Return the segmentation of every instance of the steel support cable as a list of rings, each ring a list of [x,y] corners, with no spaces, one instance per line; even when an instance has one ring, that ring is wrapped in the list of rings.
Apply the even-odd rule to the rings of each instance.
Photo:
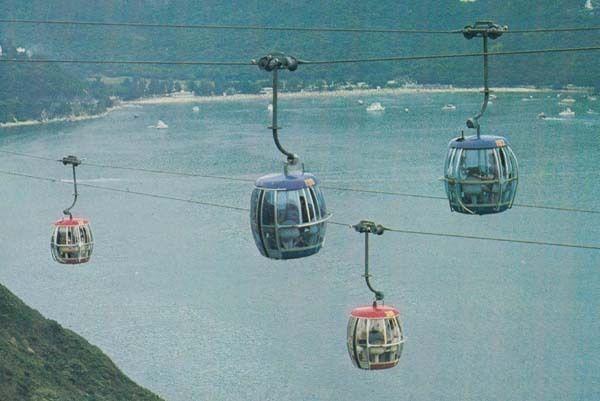
[[[513,239],[446,233],[429,232],[423,231],[394,229],[385,227],[385,230],[405,234],[419,235],[477,240],[494,241],[534,245],[563,247],[592,250],[600,250],[600,245],[586,245],[528,240]],[[129,194],[167,200],[196,204],[204,206],[215,207],[245,212],[249,212],[248,208],[239,207],[212,202],[208,202],[197,200],[190,198],[183,198],[170,195],[164,195],[118,188],[84,183],[79,183],[78,185],[90,188]],[[0,170],[0,174],[38,180],[55,183],[68,183],[59,179],[9,171]],[[329,223],[334,225],[343,226],[354,229],[354,225],[335,221],[329,221]]]
[[[72,59],[68,60],[60,59],[33,59],[29,58],[17,59],[8,59],[0,58],[0,62],[7,63],[34,63],[65,64],[103,64],[146,65],[163,65],[194,66],[252,66],[254,62],[250,61],[245,62],[237,61],[169,61],[147,60],[92,60]]]
[[[374,58],[352,59],[324,60],[299,60],[300,64],[316,65],[323,64],[365,63],[374,62],[418,61],[423,60],[443,59],[467,57],[495,56],[518,55],[539,54],[556,53],[573,52],[596,51],[600,50],[600,46],[590,46],[588,47],[562,48],[534,49],[524,50],[473,53],[444,54],[416,56],[380,57]]]
[[[416,29],[398,29],[376,28],[346,28],[324,27],[283,27],[248,25],[228,25],[206,24],[171,24],[149,23],[123,22],[85,21],[71,20],[47,20],[25,19],[0,19],[0,23],[23,24],[67,25],[90,26],[125,27],[142,28],[158,28],[181,29],[195,29],[212,30],[273,31],[280,32],[284,31],[297,32],[367,33],[388,33],[411,34],[454,34],[461,33],[461,30],[438,30]]]
[[[446,233],[411,230],[407,230],[385,227],[386,231],[394,232],[404,234],[431,236],[439,237],[456,238],[476,240],[493,241],[515,243],[533,245],[550,246],[585,249],[600,250],[600,245],[585,245],[565,243],[528,240],[524,240],[493,237],[469,235]],[[328,223],[335,225],[348,227],[349,228],[353,228],[352,224],[338,222],[330,220]]]
[[[338,64],[361,63],[386,62],[416,61],[442,59],[479,57],[487,55],[492,56],[543,54],[573,52],[583,52],[596,51],[600,50],[600,46],[589,46],[587,47],[557,48],[505,51],[482,53],[467,53],[445,54],[414,56],[399,56],[353,59],[323,60],[298,60],[298,64],[311,65]],[[250,66],[255,65],[255,60],[247,61],[195,61],[191,60],[187,61],[129,60],[97,60],[71,59],[67,60],[63,59],[34,59],[30,58],[14,59],[8,59],[0,58],[0,62],[5,63],[48,63],[71,64],[114,64],[157,65],[203,66]]]
[[[426,199],[442,200],[447,201],[447,197],[439,196],[418,194],[378,190],[368,189],[350,188],[327,186],[321,185],[321,188],[329,189],[333,190],[354,192],[361,193],[366,193],[386,195],[394,196],[407,197]],[[574,212],[594,214],[600,214],[600,211],[597,210],[555,206],[550,206],[534,204],[513,203],[512,204],[519,207],[539,209],[552,210],[570,212]]]
[[[83,161],[81,164],[85,166],[121,170],[167,175],[186,177],[190,177],[214,179],[228,181],[232,181],[254,183],[255,179],[242,178],[207,174],[194,173],[175,171],[134,167],[123,166],[95,163]],[[320,185],[321,188],[331,190],[351,192],[416,198],[423,199],[442,200],[447,201],[446,197],[433,195],[417,194],[393,191],[388,191],[362,188],[342,187],[326,185]],[[572,207],[549,206],[545,205],[517,203],[513,203],[513,206],[528,208],[594,214],[600,214],[598,210],[576,208]],[[10,154],[10,155],[54,162],[57,160],[52,158],[12,151],[4,150],[0,149],[0,153]]]
[[[249,212],[249,208],[244,208],[212,202],[207,202],[188,198],[184,198],[167,195],[157,194],[118,188],[78,182],[78,186],[96,189],[142,196],[160,199],[170,200],[207,206]],[[10,171],[0,170],[0,174],[19,177],[27,178],[49,182],[56,183],[69,183],[59,179],[48,177],[44,177],[28,174]]]
[[[581,32],[600,31],[600,26],[595,26],[591,27],[574,27],[542,28],[520,29],[510,29],[502,33],[509,34],[540,33],[554,33],[559,32],[557,33],[566,32]]]
[[[57,25],[123,27],[142,28],[191,29],[216,30],[241,30],[246,31],[250,30],[271,31],[312,32],[367,33],[386,33],[409,34],[460,34],[463,30],[405,29],[381,28],[352,28],[320,27],[281,27],[250,25],[230,25],[208,24],[173,24],[126,22],[86,21],[76,20],[49,20],[27,19],[1,18],[0,23],[13,24],[32,24]],[[549,27],[511,30],[506,32],[515,34],[532,33],[573,32],[599,31],[600,27],[594,26],[592,27]]]

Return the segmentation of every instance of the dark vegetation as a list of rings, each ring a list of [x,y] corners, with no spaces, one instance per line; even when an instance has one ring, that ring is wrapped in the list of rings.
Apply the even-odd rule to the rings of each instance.
[[[0,400],[7,401],[161,401],[159,397],[136,384],[124,375],[102,351],[71,331],[63,328],[54,321],[46,319],[36,311],[30,308],[0,284]]]
[[[83,7],[77,0],[59,0],[55,2],[7,0],[0,3],[0,14],[5,18],[17,18],[139,22],[178,24],[209,24],[436,29],[458,29],[479,19],[490,19],[515,29],[545,27],[600,26],[600,10],[588,11],[583,9],[584,1],[560,0],[549,2],[534,2],[527,0],[461,2],[457,0],[442,0],[357,2],[352,0],[335,0],[325,3],[302,0],[271,2],[209,0],[201,3],[192,0],[104,1],[92,7]],[[458,35],[425,36],[419,35],[274,32],[252,31],[65,26],[0,24],[0,43],[23,47],[31,51],[34,57],[138,60],[224,60],[247,61],[277,49],[303,59],[321,59],[471,52],[481,51],[481,40],[467,40]],[[218,94],[229,91],[256,93],[260,87],[268,85],[268,76],[254,67],[193,67],[114,65],[68,65],[60,67],[39,66],[34,68],[0,64],[0,77],[38,75],[31,83],[39,86],[43,99],[65,103],[65,99],[75,99],[86,104],[85,91],[104,107],[108,94],[127,99],[172,91],[176,85],[193,89],[199,94]],[[481,85],[481,59],[469,58],[436,61],[338,65],[332,66],[301,66],[297,72],[281,74],[289,90],[323,82],[364,81],[372,86],[381,85],[392,79],[461,86]],[[598,69],[600,52],[496,57],[491,61],[491,82],[493,86],[529,85],[559,87],[569,84],[600,87]],[[508,34],[491,43],[490,51],[600,45],[600,35],[596,31],[584,33]],[[0,121],[29,114],[35,115],[51,105],[35,106],[33,100],[40,99],[27,88],[15,88],[2,79],[0,83],[0,98],[4,105]],[[36,84],[46,71],[48,85]],[[64,84],[68,76],[73,83]],[[111,81],[105,77],[119,78]]]

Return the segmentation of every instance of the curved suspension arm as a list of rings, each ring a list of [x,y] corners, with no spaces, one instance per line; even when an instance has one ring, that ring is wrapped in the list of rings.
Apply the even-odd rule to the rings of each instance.
[[[71,220],[72,218],[71,210],[75,205],[78,198],[78,194],[76,176],[76,168],[81,162],[77,157],[73,156],[67,156],[60,161],[65,165],[71,165],[73,174],[74,194],[74,198],[72,204],[67,208],[63,210],[63,215],[68,215]]]
[[[478,114],[471,119],[467,121],[467,126],[470,128],[477,128],[477,137],[480,138],[480,127],[479,120],[483,115],[486,111],[489,99],[490,89],[489,91],[488,70],[488,39],[487,35],[484,35],[483,38],[484,65],[483,69],[484,79],[484,100],[480,110]]]
[[[465,38],[470,39],[477,37],[483,37],[483,67],[484,89],[484,99],[479,113],[467,121],[467,128],[477,128],[477,137],[480,138],[480,127],[479,120],[486,111],[489,100],[490,93],[488,75],[488,38],[493,39],[499,38],[504,32],[508,31],[508,26],[500,26],[490,21],[478,21],[472,26],[465,27],[462,32]]]
[[[272,125],[271,127],[275,144],[278,150],[287,157],[287,163],[290,165],[295,165],[298,161],[298,156],[295,154],[286,150],[280,143],[278,133],[279,128],[277,123],[278,111],[278,69],[286,69],[290,71],[294,71],[298,68],[299,62],[296,58],[279,53],[273,53],[259,59],[258,61],[253,60],[253,64],[255,64],[261,69],[273,73],[272,86]]]
[[[364,261],[365,267],[365,271],[364,275],[366,284],[370,291],[374,293],[375,297],[373,304],[375,306],[379,300],[383,302],[384,298],[383,292],[379,291],[374,288],[370,282],[369,265],[369,234],[373,234],[382,235],[385,230],[385,228],[372,222],[363,220],[358,224],[354,226],[355,230],[359,232],[365,234],[365,256]]]
[[[278,83],[278,68],[273,69],[272,94],[272,127],[271,127],[275,144],[279,151],[286,156],[289,164],[294,164],[298,161],[298,156],[284,149],[279,140],[278,133],[277,117]]]
[[[364,275],[367,286],[371,292],[373,292],[375,296],[375,303],[378,301],[383,301],[384,297],[383,292],[374,289],[370,282],[369,265],[369,233],[365,231],[365,273]]]

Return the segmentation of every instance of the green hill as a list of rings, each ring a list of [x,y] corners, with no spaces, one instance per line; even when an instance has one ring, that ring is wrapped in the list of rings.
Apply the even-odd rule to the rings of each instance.
[[[46,319],[38,312],[30,308],[0,284],[0,401],[161,401],[159,397],[139,386],[126,377],[103,352],[72,331],[63,328],[54,321]]]
[[[6,63],[0,66],[0,122],[22,121],[36,119],[41,120],[74,115],[75,116],[87,114],[91,115],[103,112],[111,103],[108,92],[102,83],[83,79],[75,73],[66,71],[57,65],[45,64]],[[16,59],[29,57],[23,54],[18,54],[15,48],[4,44],[3,49],[4,56]]]
[[[210,0],[199,2],[191,0],[105,1],[92,7],[86,7],[78,0],[54,0],[51,7],[43,0],[22,1],[6,0],[0,3],[0,15],[5,18],[140,22],[174,24],[217,24],[304,27],[318,26],[333,27],[435,29],[442,30],[459,29],[480,19],[490,19],[514,29],[547,27],[600,26],[600,4],[592,11],[584,9],[584,0],[557,0],[549,2],[537,2],[526,0],[462,2],[458,0],[421,0],[415,1],[380,0],[375,3],[350,0],[332,0],[325,3],[303,0],[271,2]],[[481,40],[466,41],[461,35],[414,35],[214,30],[0,24],[0,37],[31,50],[36,54],[45,54],[56,58],[184,60],[251,60],[275,49],[305,59],[327,59],[481,51]],[[314,80],[318,79],[367,81],[374,84],[398,77],[409,77],[423,83],[448,83],[458,85],[481,85],[480,60],[472,59],[449,60],[405,63],[386,63],[313,67],[301,67],[293,76],[298,79]],[[598,81],[597,66],[600,62],[600,52],[591,53],[505,57],[496,58],[492,64],[492,82],[496,85],[562,85],[566,84],[593,85]],[[158,77],[209,79],[218,81],[269,79],[265,74],[252,67],[216,68],[209,67],[87,66],[73,67],[84,73],[101,73],[111,75],[140,75]],[[510,34],[492,42],[490,50],[499,50],[600,45],[600,36],[597,31],[578,33]]]
[[[41,1],[3,0],[0,4],[1,18],[185,24],[250,25],[284,27],[336,27],[456,30],[480,20],[491,20],[515,30],[550,27],[585,27],[600,26],[600,4],[593,10],[584,10],[584,0],[557,0],[549,2],[533,2],[529,0],[491,1],[430,0],[359,2],[352,0],[332,0],[325,3],[306,0],[270,2],[209,0],[200,2],[190,0],[104,1],[91,7],[74,0]],[[442,35],[361,34],[343,33],[230,30],[174,29],[0,23],[0,45],[22,47],[33,58],[170,61],[176,60],[248,61],[276,50],[307,60],[481,52],[481,40],[466,40],[460,34]],[[92,113],[97,101],[101,110],[109,93],[125,99],[173,91],[175,80],[191,82],[200,94],[220,93],[231,89],[252,93],[269,84],[269,76],[255,67],[243,66],[236,67],[72,64],[58,68],[13,66],[3,62],[0,66],[0,122],[22,117],[39,118],[41,112],[51,106],[56,115],[65,114],[70,108],[59,104],[75,103],[77,111],[83,103]],[[298,88],[321,82],[365,81],[371,85],[383,85],[389,80],[461,86],[481,86],[481,61],[475,57],[427,61],[301,66],[296,72],[281,74],[283,88]],[[569,84],[600,87],[597,67],[600,63],[600,51],[590,52],[494,57],[490,66],[490,82],[492,86],[534,85],[560,87]],[[490,51],[600,46],[598,31],[582,32],[507,34],[490,43]],[[20,88],[1,78],[20,73],[22,79],[37,71],[50,73],[47,83],[57,83],[49,89],[41,79],[34,79],[43,97],[33,97],[31,88]],[[64,76],[73,78],[69,81],[96,100],[88,100],[80,94],[63,93]],[[41,100],[58,98],[53,107]]]

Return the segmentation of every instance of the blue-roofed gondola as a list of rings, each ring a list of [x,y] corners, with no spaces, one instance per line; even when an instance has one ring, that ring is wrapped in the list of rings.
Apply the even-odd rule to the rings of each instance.
[[[461,213],[481,215],[501,212],[511,208],[516,194],[518,179],[518,162],[506,138],[501,136],[481,135],[479,120],[486,110],[489,98],[487,41],[488,37],[492,39],[498,38],[507,28],[496,25],[490,22],[478,22],[473,26],[467,26],[463,31],[464,36],[469,39],[478,36],[483,37],[484,51],[484,101],[480,112],[474,117],[466,122],[468,127],[478,130],[476,135],[465,137],[463,135],[450,141],[446,158],[444,175],[445,187],[451,210]]]
[[[470,214],[485,214],[496,213],[504,211],[512,206],[516,192],[518,179],[518,165],[517,160],[506,139],[499,136],[484,136],[473,136],[453,139],[450,143],[446,161],[445,172],[446,189],[451,209],[458,212]]]
[[[287,158],[282,174],[270,174],[257,179],[252,195],[250,216],[252,232],[257,246],[262,255],[274,259],[292,259],[313,255],[321,249],[325,240],[326,222],[330,216],[327,211],[323,194],[318,186],[319,181],[313,174],[307,173],[295,154],[286,151],[281,145],[278,138],[277,113],[277,70],[285,68],[292,71],[297,68],[297,62],[294,58],[281,55],[269,55],[259,60],[258,64],[260,68],[273,72],[273,124],[271,128],[276,146]]]
[[[312,174],[300,171],[286,174],[271,174],[258,179],[251,200],[251,217],[253,234],[258,248],[263,255],[275,259],[287,259],[303,257],[317,253],[323,245],[326,228],[326,221],[329,217],[321,190],[318,186],[318,179]]]

